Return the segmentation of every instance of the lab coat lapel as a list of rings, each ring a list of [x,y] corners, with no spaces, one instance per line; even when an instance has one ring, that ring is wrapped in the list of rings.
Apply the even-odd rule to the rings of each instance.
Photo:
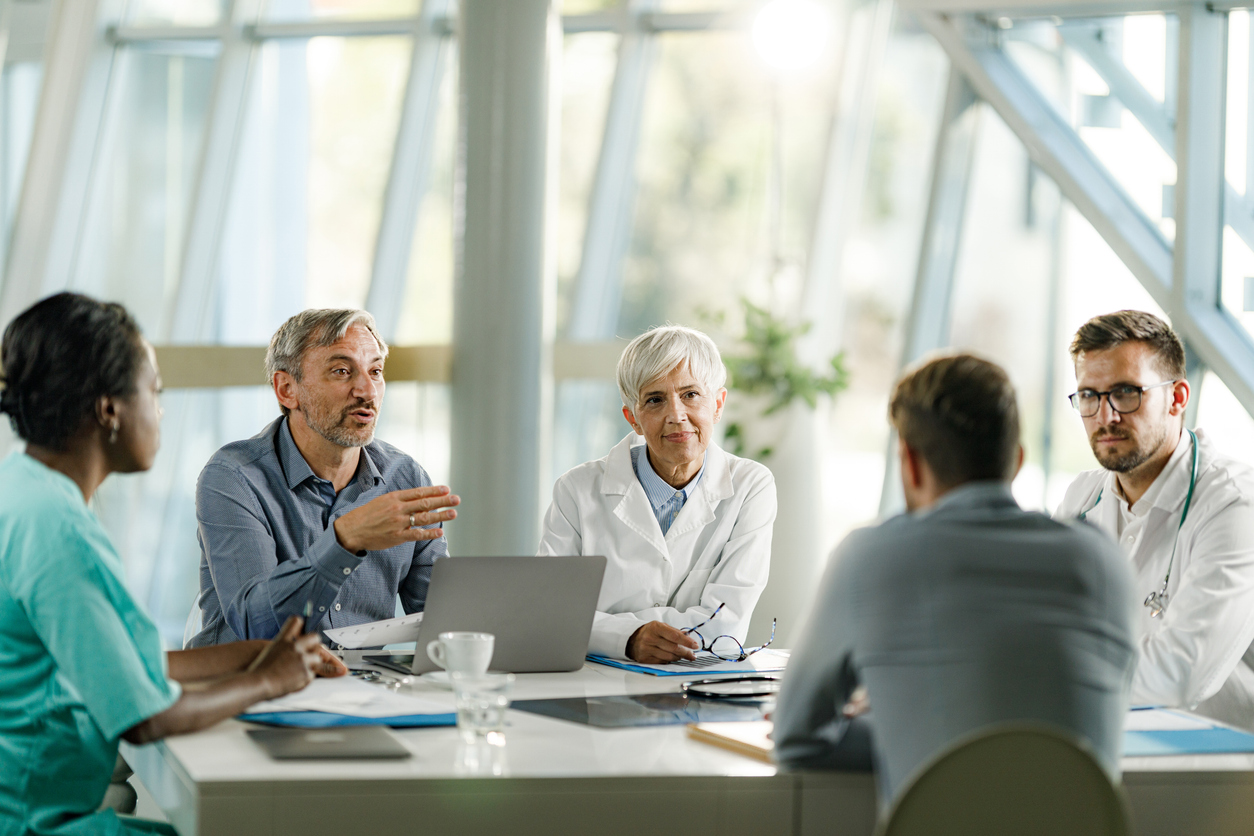
[[[635,434],[631,433],[612,449],[608,457],[606,475],[602,483],[602,494],[607,496],[618,495],[621,499],[614,507],[614,514],[630,529],[643,539],[666,559],[670,560],[670,552],[644,490],[636,476],[631,461],[631,449]],[[607,498],[606,507],[611,504]]]
[[[705,471],[697,487],[686,502],[666,535],[668,543],[696,529],[700,530],[715,520],[715,509],[719,502],[734,495],[734,490],[726,454],[716,445],[711,442],[706,451]]]

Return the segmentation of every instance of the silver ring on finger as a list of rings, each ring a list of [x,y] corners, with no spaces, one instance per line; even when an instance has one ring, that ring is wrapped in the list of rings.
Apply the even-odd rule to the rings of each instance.
[[[415,515],[410,513],[409,518],[409,528],[411,529],[416,527],[415,522]]]

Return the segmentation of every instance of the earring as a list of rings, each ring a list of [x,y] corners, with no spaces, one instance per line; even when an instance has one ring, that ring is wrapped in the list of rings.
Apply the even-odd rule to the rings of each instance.
[[[116,443],[117,441],[119,430],[119,424],[115,421],[111,427],[111,431],[109,439],[109,443],[112,444]]]

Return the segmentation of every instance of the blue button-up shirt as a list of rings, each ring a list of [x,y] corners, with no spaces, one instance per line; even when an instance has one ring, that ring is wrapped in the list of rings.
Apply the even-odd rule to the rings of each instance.
[[[432,484],[424,469],[397,448],[377,440],[363,447],[356,476],[331,500],[297,448],[285,418],[280,418],[253,438],[226,445],[213,456],[200,475],[196,493],[203,628],[188,645],[196,648],[241,639],[272,638],[289,615],[302,614],[308,602],[319,631],[394,617],[398,592],[405,612],[423,611],[433,561],[448,555],[445,538],[404,544],[359,556],[341,547],[332,526],[337,518],[385,493]]]
[[[652,510],[660,525],[663,535],[668,531],[699,482],[704,472],[704,461],[698,474],[682,489],[674,488],[657,475],[645,454],[646,445],[636,445],[631,448],[632,464],[636,475],[650,503]]]

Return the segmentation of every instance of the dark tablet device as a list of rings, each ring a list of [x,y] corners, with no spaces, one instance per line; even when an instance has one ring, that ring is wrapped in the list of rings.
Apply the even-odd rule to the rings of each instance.
[[[602,728],[672,725],[702,722],[729,722],[762,720],[764,712],[764,704],[754,701],[703,700],[676,693],[526,700],[512,702],[510,707],[517,710]]]
[[[382,726],[353,726],[315,729],[249,729],[245,732],[275,760],[301,759],[402,759],[411,757],[411,753]]]
[[[371,654],[362,656],[362,662],[371,664],[406,675],[410,675],[412,671],[414,658],[414,653],[392,653],[388,654]]]

